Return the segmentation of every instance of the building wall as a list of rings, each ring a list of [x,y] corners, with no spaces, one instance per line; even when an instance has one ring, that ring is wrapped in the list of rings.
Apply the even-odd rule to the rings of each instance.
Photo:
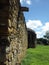
[[[3,23],[6,24],[7,28],[5,27],[6,29],[5,30],[2,30],[2,27],[4,27],[2,26],[0,31],[1,33],[0,34],[2,34],[2,35],[0,35],[0,48],[1,48],[1,51],[0,51],[0,65],[17,65],[21,63],[21,60],[22,60],[26,52],[26,49],[27,49],[27,44],[28,42],[27,41],[29,40],[27,39],[27,30],[26,29],[25,19],[22,11],[20,11],[20,7],[21,7],[21,5],[19,0],[2,0],[2,1],[0,1],[1,4],[1,6],[4,4],[5,5],[6,4],[7,6],[3,7],[3,9],[0,6],[1,10],[0,10],[0,22],[1,22],[0,24],[2,23],[3,26]],[[4,32],[4,37],[2,32]],[[3,21],[1,22],[1,20]],[[6,30],[8,30],[6,31]],[[1,31],[3,31],[1,32]],[[8,4],[8,5],[7,4]],[[7,18],[6,18],[7,17]],[[3,23],[2,23],[3,22]],[[4,28],[3,28],[4,29]],[[7,33],[6,33],[7,32]]]
[[[28,28],[27,30],[28,32],[28,48],[35,48],[36,46],[36,35],[35,31],[32,30]]]

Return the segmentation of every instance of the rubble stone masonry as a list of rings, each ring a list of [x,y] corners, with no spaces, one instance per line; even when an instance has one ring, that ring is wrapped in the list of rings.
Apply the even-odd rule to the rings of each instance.
[[[0,65],[20,65],[21,61],[25,55],[27,47],[28,42],[27,31],[26,27],[25,20],[23,13],[20,8],[21,8],[21,5],[19,0],[0,0]]]

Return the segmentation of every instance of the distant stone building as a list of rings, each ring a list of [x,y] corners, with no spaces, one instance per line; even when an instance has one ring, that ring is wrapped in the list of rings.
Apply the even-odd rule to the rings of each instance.
[[[36,46],[36,34],[34,30],[27,28],[28,34],[28,48],[35,48]]]

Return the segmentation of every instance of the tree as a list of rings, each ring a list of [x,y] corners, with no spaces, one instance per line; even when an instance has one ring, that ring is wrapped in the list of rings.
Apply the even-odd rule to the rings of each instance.
[[[47,31],[46,32],[44,36],[44,38],[45,38],[49,40],[49,30]]]

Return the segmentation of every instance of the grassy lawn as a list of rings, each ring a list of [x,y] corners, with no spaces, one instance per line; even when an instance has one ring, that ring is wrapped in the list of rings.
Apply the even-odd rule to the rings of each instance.
[[[27,50],[26,56],[22,62],[22,64],[20,65],[49,65],[49,46],[37,45],[37,47],[36,48],[32,48],[31,50],[31,48]]]

